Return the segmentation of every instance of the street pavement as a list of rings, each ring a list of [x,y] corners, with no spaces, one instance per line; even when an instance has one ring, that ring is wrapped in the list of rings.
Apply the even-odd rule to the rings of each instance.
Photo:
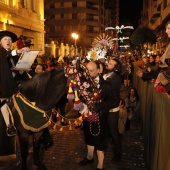
[[[87,165],[83,167],[78,166],[78,162],[84,157],[86,156],[86,146],[84,142],[83,130],[78,128],[71,130],[62,130],[64,131],[55,130],[51,128],[50,131],[54,141],[54,145],[49,148],[48,150],[44,151],[42,150],[40,154],[48,170],[95,170],[97,165],[97,161],[96,152],[94,154],[94,163]],[[108,147],[105,153],[104,168],[106,170],[147,170],[144,158],[144,151],[142,133],[140,122],[134,121],[131,124],[130,130],[125,132],[122,136],[122,160],[118,163],[111,163],[111,159],[113,156],[113,148],[114,146],[109,138]],[[12,155],[4,157],[0,157],[0,170],[19,170],[19,167],[17,166],[18,162],[15,155]],[[33,165],[32,154],[32,139],[30,135],[30,148],[28,162],[28,166],[30,170],[37,170],[36,166]],[[68,103],[66,108],[67,112],[67,117],[78,117],[78,113],[72,109],[70,109],[72,103]],[[123,92],[122,96],[123,98],[127,95]]]

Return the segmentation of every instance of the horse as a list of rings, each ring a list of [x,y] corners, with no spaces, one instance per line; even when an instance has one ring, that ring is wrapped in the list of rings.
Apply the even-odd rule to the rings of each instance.
[[[19,86],[19,95],[28,102],[25,103],[30,103],[30,106],[32,106],[32,102],[34,103],[35,107],[39,109],[41,111],[46,113],[46,111],[52,110],[52,109],[55,105],[66,92],[67,94],[67,89],[66,85],[67,79],[65,75],[64,70],[63,68],[55,68],[53,70],[37,74],[36,76],[29,80],[24,82]],[[42,135],[45,128],[45,126],[43,126],[37,130],[33,128],[33,130],[26,125],[23,119],[24,116],[20,114],[16,106],[15,105],[14,99],[18,94],[14,94],[16,95],[13,95],[13,101],[12,112],[14,120],[14,123],[16,127],[19,141],[20,148],[21,160],[20,167],[21,165],[21,170],[26,170],[28,169],[27,164],[28,150],[29,142],[28,143],[29,135],[32,134],[33,136],[33,162],[37,167],[38,169],[45,170],[47,169],[43,162],[40,158],[39,151],[40,153],[41,139]],[[40,120],[34,120],[34,118],[30,121],[34,121],[38,122]],[[25,113],[25,111],[21,114],[31,114],[29,113]]]

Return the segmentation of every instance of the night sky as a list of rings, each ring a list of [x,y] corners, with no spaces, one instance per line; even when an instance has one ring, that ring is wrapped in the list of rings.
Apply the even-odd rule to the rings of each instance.
[[[138,22],[141,17],[141,13],[143,4],[143,0],[120,0],[119,18],[120,23],[123,23],[125,21],[130,21],[132,26],[135,28],[139,27],[138,26]]]

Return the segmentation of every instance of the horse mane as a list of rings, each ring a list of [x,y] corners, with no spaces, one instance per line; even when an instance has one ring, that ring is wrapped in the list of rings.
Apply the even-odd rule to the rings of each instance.
[[[63,93],[64,89],[62,88],[66,86],[66,78],[64,75],[64,71],[60,69],[52,69],[54,70],[43,72],[44,73],[39,73],[31,79],[21,84],[19,88],[20,93],[26,97],[29,101],[34,102],[40,101],[43,103],[48,103],[49,97],[50,99],[50,93],[52,99],[52,94],[55,93],[59,93],[59,96]],[[57,89],[57,92],[56,91]]]
[[[46,72],[40,73],[36,75],[31,79],[27,81],[22,83],[19,88],[19,90],[21,93],[22,94],[31,101],[35,100],[37,97],[40,98],[44,96],[45,91],[48,80],[49,81],[51,74],[50,70],[49,72]]]

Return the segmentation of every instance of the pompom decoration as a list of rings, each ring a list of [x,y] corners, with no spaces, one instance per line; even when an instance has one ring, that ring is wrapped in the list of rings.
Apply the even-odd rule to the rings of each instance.
[[[157,85],[155,88],[155,89],[157,92],[161,92],[166,93],[166,89],[162,86],[161,85]]]
[[[72,100],[76,97],[75,96],[71,86],[69,86],[68,94],[67,95],[67,99]]]
[[[80,98],[79,100],[77,90],[74,90],[75,95],[74,108],[76,110],[80,110],[84,107],[83,106],[82,102],[80,102]]]

